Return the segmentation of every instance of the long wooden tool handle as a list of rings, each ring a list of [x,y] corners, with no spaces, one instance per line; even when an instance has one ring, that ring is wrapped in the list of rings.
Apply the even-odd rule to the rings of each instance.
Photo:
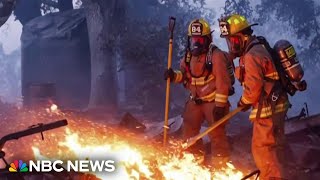
[[[165,109],[164,124],[163,129],[164,127],[163,141],[163,145],[166,145],[167,141],[167,135],[169,127],[168,126],[169,105],[170,101],[170,83],[171,79],[169,77],[166,82],[166,96]],[[168,69],[170,69],[171,68],[172,60],[173,39],[173,32],[175,25],[175,19],[174,17],[170,17],[169,22],[169,26],[170,36],[169,43],[168,60]]]
[[[197,142],[200,139],[209,133],[216,128],[222,124],[226,122],[232,117],[238,113],[243,109],[243,107],[239,107],[237,108],[226,115],[218,121],[216,122],[205,131],[187,140],[182,146],[185,149],[191,146]]]

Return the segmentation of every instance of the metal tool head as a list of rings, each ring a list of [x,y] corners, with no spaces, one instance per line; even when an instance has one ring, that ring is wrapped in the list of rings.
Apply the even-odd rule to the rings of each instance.
[[[172,32],[173,32],[175,26],[175,22],[176,18],[171,16],[169,18],[169,31]]]

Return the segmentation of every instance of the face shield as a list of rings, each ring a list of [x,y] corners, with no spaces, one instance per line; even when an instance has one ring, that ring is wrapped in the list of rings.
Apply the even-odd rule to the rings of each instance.
[[[206,36],[191,36],[189,39],[190,50],[191,50],[192,55],[197,56],[203,53],[207,52],[207,51],[209,47],[210,41],[208,37]]]
[[[237,57],[239,57],[241,55],[242,49],[242,43],[243,45],[242,38],[239,36],[229,36],[227,37],[226,38],[227,43],[229,50],[229,52]]]

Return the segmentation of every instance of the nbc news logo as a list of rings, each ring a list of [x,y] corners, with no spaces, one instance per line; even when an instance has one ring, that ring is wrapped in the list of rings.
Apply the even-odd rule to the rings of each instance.
[[[25,163],[21,160],[15,160],[14,162],[10,164],[9,171],[10,172],[28,172],[28,168],[26,163]]]

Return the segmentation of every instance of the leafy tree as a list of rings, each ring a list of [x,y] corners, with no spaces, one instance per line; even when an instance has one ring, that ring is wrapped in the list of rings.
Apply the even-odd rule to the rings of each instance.
[[[290,26],[298,39],[302,39],[310,42],[310,44],[304,44],[303,50],[300,54],[302,61],[303,59],[304,66],[314,67],[317,66],[319,67],[318,58],[320,54],[320,50],[319,46],[320,42],[320,24],[318,19],[320,18],[320,7],[316,5],[314,0],[284,0],[280,1],[274,0],[262,0],[260,5],[257,6],[256,10],[259,15],[257,20],[262,24],[270,20],[270,14],[274,13],[277,19],[282,22],[287,22]]]
[[[303,60],[303,65],[312,67],[319,66],[318,60],[314,60],[320,55],[320,50],[319,46],[320,42],[320,25],[319,21],[320,15],[320,7],[316,5],[314,0],[284,0],[280,1],[276,0],[263,0],[254,7],[253,7],[248,0],[226,0],[224,10],[226,15],[234,13],[239,13],[245,16],[250,20],[250,19],[254,22],[259,22],[260,26],[271,21],[273,17],[284,24],[283,26],[288,26],[287,28],[296,35],[297,39],[302,40],[310,43],[302,45],[304,47],[296,46],[297,49],[300,50],[299,55],[301,56],[301,60]]]
[[[268,21],[271,16],[269,15],[274,12],[278,20],[285,22],[289,22],[290,25],[296,33],[298,38],[306,38],[310,36],[315,33],[319,33],[319,24],[316,19],[317,17],[316,10],[317,6],[315,5],[314,0],[284,0],[280,1],[274,0],[262,0],[260,5],[257,6],[257,12],[260,16],[259,17],[259,22],[264,22]]]
[[[35,18],[49,13],[56,12],[60,11],[60,12],[68,10],[73,9],[73,1],[71,0],[18,0],[16,6],[14,13],[16,17],[21,23],[23,25]],[[79,3],[79,0],[76,2]]]
[[[248,18],[251,18],[252,16],[253,10],[251,6],[249,1],[247,0],[226,0],[224,10],[224,15],[229,15],[235,13],[243,15]]]

